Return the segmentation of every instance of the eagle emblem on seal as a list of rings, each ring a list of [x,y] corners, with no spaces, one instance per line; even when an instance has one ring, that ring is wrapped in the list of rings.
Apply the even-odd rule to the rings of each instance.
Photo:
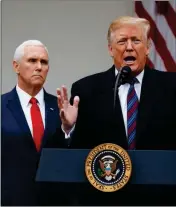
[[[98,173],[100,177],[106,179],[104,180],[111,181],[112,179],[114,180],[119,172],[120,172],[120,169],[117,168],[117,162],[119,161],[112,156],[107,155],[107,156],[102,157],[99,161],[99,164],[100,168],[98,168]]]

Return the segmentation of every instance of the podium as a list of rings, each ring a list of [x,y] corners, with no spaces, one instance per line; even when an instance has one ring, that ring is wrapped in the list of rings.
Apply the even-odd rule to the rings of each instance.
[[[98,192],[89,182],[86,177],[85,172],[85,161],[90,151],[89,149],[68,149],[44,148],[41,154],[41,158],[36,176],[36,182],[48,182],[61,183],[68,184],[73,187],[71,191],[74,193],[74,184],[79,188],[80,192],[82,191],[81,186],[85,185],[88,186],[90,192],[95,192],[95,198],[102,199],[102,195],[109,198],[107,199],[112,199],[121,193],[119,191],[111,193]],[[156,150],[158,151],[146,150],[137,150],[135,151],[127,151],[131,159],[132,165],[132,172],[131,177],[128,184],[132,190],[132,192],[136,192],[136,188],[140,193],[141,185],[144,189],[146,186],[148,190],[144,192],[152,192],[153,189],[156,197],[158,192],[156,189],[160,190],[160,193],[164,195],[166,191],[170,193],[176,189],[176,151]],[[82,196],[82,194],[79,195],[78,190],[76,195],[78,198]],[[128,197],[128,194],[124,191],[126,196]],[[146,194],[146,198],[149,196]],[[86,193],[88,197],[87,190],[86,192]],[[90,203],[87,204],[90,205]]]

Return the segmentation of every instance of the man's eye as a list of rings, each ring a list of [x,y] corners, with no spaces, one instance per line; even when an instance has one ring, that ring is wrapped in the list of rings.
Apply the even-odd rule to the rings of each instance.
[[[117,44],[122,45],[126,43],[126,40],[119,40],[117,43]]]
[[[135,42],[133,43],[137,44],[141,42],[141,41],[137,39],[132,41]]]
[[[36,62],[36,59],[32,59],[34,58],[30,59],[29,58],[29,62]]]
[[[47,65],[48,63],[49,62],[45,60],[41,60],[41,64]]]

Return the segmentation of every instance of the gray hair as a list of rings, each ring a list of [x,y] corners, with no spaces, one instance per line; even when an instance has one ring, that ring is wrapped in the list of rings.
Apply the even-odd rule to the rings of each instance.
[[[48,51],[46,47],[41,41],[37,40],[28,40],[26,41],[25,41],[16,48],[14,55],[13,60],[18,62],[24,55],[24,48],[27,46],[40,46],[44,47],[48,55]]]

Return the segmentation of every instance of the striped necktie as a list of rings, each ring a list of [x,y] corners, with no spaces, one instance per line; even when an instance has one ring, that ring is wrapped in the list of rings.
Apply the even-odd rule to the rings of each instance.
[[[138,103],[139,105],[138,98],[134,87],[135,86],[133,85],[139,81],[135,78],[133,78],[130,82],[130,87],[128,91],[127,100],[127,121],[128,139],[128,149],[131,150],[135,150],[136,144],[136,138],[135,140],[136,132],[136,125],[138,109]]]

